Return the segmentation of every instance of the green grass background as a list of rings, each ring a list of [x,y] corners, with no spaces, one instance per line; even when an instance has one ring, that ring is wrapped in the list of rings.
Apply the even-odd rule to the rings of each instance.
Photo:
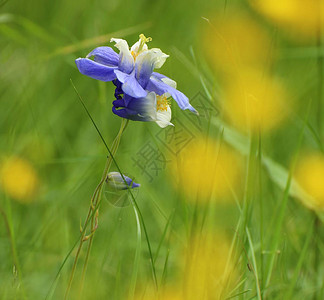
[[[111,113],[114,85],[95,81],[79,73],[73,61],[78,57],[83,57],[96,46],[109,44],[110,37],[126,38],[132,45],[142,32],[153,38],[150,46],[160,48],[170,56],[161,72],[178,81],[178,88],[191,98],[199,92],[207,93],[199,78],[203,78],[214,94],[221,89],[217,76],[212,76],[201,45],[201,28],[207,22],[202,19],[213,11],[221,13],[232,7],[244,10],[268,28],[281,51],[274,73],[284,78],[297,104],[292,115],[281,129],[266,136],[262,141],[262,153],[289,170],[292,155],[304,148],[316,149],[320,147],[311,130],[317,131],[316,118],[319,81],[318,70],[319,59],[316,44],[300,45],[285,39],[280,30],[272,27],[253,12],[241,1],[180,0],[136,1],[62,1],[42,1],[36,0],[21,2],[11,0],[0,3],[0,154],[5,155],[13,154],[30,160],[42,178],[39,196],[33,204],[25,205],[17,203],[1,192],[0,206],[5,216],[0,224],[0,299],[45,299],[49,292],[52,299],[63,299],[73,259],[69,257],[55,282],[55,278],[64,259],[79,236],[79,224],[86,214],[92,193],[100,179],[107,154],[106,150],[80,103],[70,83],[72,79],[109,146],[118,131],[120,119]],[[314,214],[284,192],[287,176],[280,177],[281,186],[274,182],[271,170],[261,168],[257,158],[258,149],[257,140],[252,140],[250,149],[245,157],[246,164],[247,192],[251,205],[246,204],[246,214],[241,213],[235,205],[210,205],[208,216],[213,228],[222,228],[231,238],[238,222],[244,219],[252,239],[252,248],[248,240],[246,228],[240,228],[242,242],[237,242],[242,278],[241,296],[237,299],[258,299],[255,275],[245,266],[256,257],[255,270],[264,281],[269,273],[268,266],[273,256],[274,266],[269,286],[262,285],[262,293],[269,299],[323,299],[323,236],[322,223],[313,230]],[[160,130],[156,124],[131,122],[123,136],[116,158],[121,170],[135,177],[142,186],[135,196],[145,221],[154,255],[158,254],[155,264],[159,285],[167,269],[165,282],[175,282],[178,249],[186,243],[195,215],[201,216],[205,211],[187,203],[182,195],[173,185],[167,170],[159,173],[152,182],[134,166],[132,159],[145,142],[150,141],[163,151],[168,152],[154,137]],[[117,208],[104,199],[101,206],[99,227],[96,233],[89,263],[83,299],[127,299],[132,273],[137,272],[137,290],[153,284],[149,256],[143,233],[139,267],[134,270],[134,255],[138,246],[136,223],[132,206]],[[219,136],[223,128],[211,122],[209,135]],[[186,120],[183,112],[173,105],[173,111],[179,120]],[[305,126],[304,120],[310,102],[309,126]],[[174,212],[171,224],[164,236],[168,220]],[[79,268],[74,282],[76,287],[80,276]],[[255,187],[261,177],[262,191]],[[204,120],[204,133],[207,133],[208,120]],[[298,141],[304,127],[304,134],[300,146]],[[261,221],[259,197],[263,202]],[[249,149],[250,140],[246,138],[244,144]],[[265,268],[261,270],[261,256]],[[221,100],[216,97],[215,106]],[[80,259],[80,267],[84,258],[84,254]],[[15,263],[18,271],[12,270]],[[167,256],[169,264],[165,270]],[[317,264],[314,252],[319,258]],[[8,234],[6,222],[10,229]]]

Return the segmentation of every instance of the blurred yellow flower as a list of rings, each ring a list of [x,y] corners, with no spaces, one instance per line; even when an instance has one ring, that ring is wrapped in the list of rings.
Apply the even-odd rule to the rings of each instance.
[[[211,197],[219,199],[227,199],[231,193],[231,189],[235,189],[239,182],[240,166],[240,162],[236,154],[233,150],[223,143],[220,143],[215,140],[199,137],[194,143],[188,145],[185,149],[181,151],[178,157],[178,163],[171,166],[174,177],[173,183],[183,190],[189,200],[194,201],[196,200],[204,202],[208,201]]]
[[[150,300],[154,299],[165,300],[185,300],[182,295],[181,297],[181,290],[180,292],[181,287],[179,284],[179,290],[172,289],[168,289],[164,288],[157,293],[158,292],[149,291],[145,291],[145,293],[140,293],[137,295],[136,295],[134,299],[137,300]]]
[[[165,290],[167,291],[163,291],[162,296],[158,299],[163,300],[184,300],[186,299],[182,296],[178,294],[181,294],[177,291],[173,290]]]
[[[270,130],[278,126],[286,117],[290,108],[291,102],[289,102],[284,87],[281,82],[265,74],[261,74],[258,72],[249,70],[245,72],[242,70],[241,76],[232,78],[232,80],[227,83],[225,90],[225,97],[224,108],[226,116],[234,126],[243,131],[261,132]]]
[[[39,184],[39,179],[36,171],[33,167],[28,161],[18,157],[13,156],[3,160],[2,165],[0,171],[0,180],[1,186],[4,192],[14,199],[22,203],[28,203],[33,201],[37,191]]]
[[[276,24],[283,27],[295,36],[299,41],[302,36],[307,37],[313,37],[317,35],[320,28],[324,23],[324,2],[320,0],[250,0],[251,5],[258,11],[274,22]]]
[[[179,251],[177,261],[177,275],[172,281],[157,292],[152,287],[147,286],[135,296],[135,300],[150,300],[154,299],[167,300],[218,300],[225,299],[232,294],[234,288],[238,281],[238,272],[235,267],[235,252],[232,252],[229,241],[222,233],[216,232],[200,233],[198,234],[194,234],[187,244]]]
[[[308,206],[315,209],[324,210],[324,155],[319,153],[311,153],[301,158],[297,165],[295,175],[297,180],[300,184],[303,189],[311,196],[307,201],[311,201],[313,203],[307,203]]]
[[[221,234],[216,233],[202,234],[194,236],[194,237],[190,242],[185,255],[186,259],[185,265],[181,274],[184,288],[184,299],[188,300],[205,299],[226,299],[233,290],[235,284],[238,278],[233,257],[230,250],[230,244],[226,238]]]
[[[242,68],[251,68],[264,69],[267,64],[271,61],[273,55],[271,52],[271,40],[267,34],[252,18],[235,12],[231,12],[224,16],[219,15],[214,18],[210,19],[210,24],[204,31],[203,45],[208,58],[212,65],[226,74],[231,75],[239,73]]]

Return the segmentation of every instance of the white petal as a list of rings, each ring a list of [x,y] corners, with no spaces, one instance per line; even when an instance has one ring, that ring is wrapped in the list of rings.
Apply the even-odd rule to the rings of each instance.
[[[164,53],[158,48],[153,48],[148,51],[151,51],[155,53],[155,59],[154,68],[161,68],[164,63],[169,56],[170,55],[168,55]]]
[[[170,122],[171,118],[171,109],[169,105],[166,111],[157,111],[157,118],[156,122],[161,128],[165,128],[169,125],[175,126]]]
[[[128,73],[128,74],[133,70],[134,66],[134,59],[129,49],[129,47],[127,41],[122,39],[112,38],[111,41],[116,43],[115,46],[117,48],[120,50],[120,59],[119,66],[121,70],[122,71]]]
[[[143,114],[143,117],[149,117],[154,121],[157,119],[157,113],[156,109],[157,103],[156,105],[157,100],[156,99],[156,95],[154,92],[149,92],[145,98],[145,101],[143,105],[142,110],[145,111],[145,116]],[[136,101],[135,99],[134,101]]]
[[[136,65],[146,64],[151,65],[152,65],[153,69],[158,68],[160,68],[164,63],[167,57],[169,57],[169,55],[167,55],[157,48],[153,48],[139,54],[136,60]]]
[[[163,82],[172,87],[176,89],[177,85],[177,83],[173,80],[169,78],[165,77],[161,79]]]
[[[122,50],[123,49],[128,49],[129,51],[129,47],[127,41],[122,39],[116,38],[111,38],[110,42],[115,42],[115,47],[119,49],[121,52]]]

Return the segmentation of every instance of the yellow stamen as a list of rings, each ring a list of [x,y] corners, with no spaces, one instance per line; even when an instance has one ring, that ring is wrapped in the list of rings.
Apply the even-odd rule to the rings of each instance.
[[[143,50],[144,45],[148,42],[152,41],[152,38],[150,37],[146,38],[144,34],[140,34],[139,36],[140,40],[140,43],[137,50],[135,51],[131,51],[131,55],[133,56],[134,60],[135,61],[137,57]]]
[[[138,53],[136,53],[133,51],[131,51],[131,55],[133,56],[134,60],[136,60],[136,58],[138,55]]]
[[[139,36],[140,40],[140,44],[137,52],[140,53],[142,50],[145,44],[153,40],[152,39],[151,37],[146,38],[144,34],[140,34]]]
[[[159,96],[157,94],[157,111],[162,111],[160,112],[167,111],[168,107],[170,106],[170,102],[169,101],[165,95]]]

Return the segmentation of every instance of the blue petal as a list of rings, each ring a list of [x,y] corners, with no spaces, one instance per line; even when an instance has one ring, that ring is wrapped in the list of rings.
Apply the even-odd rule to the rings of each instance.
[[[120,51],[119,64],[119,69],[124,72],[129,74],[130,73],[133,71],[134,67],[134,60],[127,55],[126,55],[121,52]]]
[[[116,79],[112,81],[113,83],[116,87],[114,94],[115,98],[117,99],[121,99],[123,94],[125,93],[123,92],[121,86],[122,88],[122,83],[117,79]]]
[[[164,75],[157,72],[153,72],[152,75],[154,77],[161,80],[161,79],[166,78],[170,79],[170,78]]]
[[[144,97],[148,94],[147,93],[141,86],[135,78],[134,76],[129,76],[129,77],[124,83],[122,86],[122,90],[127,94],[133,97],[138,98]]]
[[[146,88],[149,91],[153,91],[159,95],[163,95],[165,93],[169,93],[172,97],[177,103],[179,107],[183,110],[188,109],[193,112],[197,114],[199,114],[198,113],[195,108],[194,109],[190,103],[189,104],[189,99],[181,92],[163,82],[163,81],[153,75],[150,79],[148,84]],[[162,76],[164,75],[158,74]]]
[[[136,64],[136,78],[140,85],[145,88],[148,82],[153,70],[153,64],[145,63],[141,63],[143,64]]]
[[[87,58],[91,58],[89,57],[93,56],[94,61],[99,62],[97,63],[103,64],[107,66],[113,67],[117,67],[119,62],[119,56],[111,47],[101,46],[103,47],[98,47],[96,48],[87,55]]]
[[[133,182],[132,186],[131,187],[133,188],[140,187],[140,184]]]
[[[113,101],[113,103],[114,107],[118,108],[121,107],[125,107],[125,104],[124,99],[120,99]]]
[[[126,108],[127,107],[129,103],[135,99],[138,99],[133,97],[132,97],[126,94],[125,93],[123,98],[124,100]]]
[[[138,114],[138,112],[132,110],[127,108],[119,109],[118,110],[114,107],[112,107],[112,112],[118,116],[120,117],[134,121],[143,121],[141,122],[149,121],[153,121],[150,119],[148,119]]]
[[[122,88],[123,89],[124,93],[136,98],[140,98],[144,97],[148,94],[147,93],[140,84],[139,84],[134,75],[134,71],[132,74],[127,74],[118,70],[115,70],[115,73],[119,81],[123,83]]]
[[[135,62],[135,70],[136,76],[135,76],[140,85],[145,88],[153,71],[154,67],[154,56],[148,51],[146,51],[141,54],[138,57]]]
[[[121,109],[117,110],[116,107],[113,106],[112,108],[112,112],[118,116],[124,118],[128,119],[129,114],[128,113],[126,109]]]
[[[128,186],[130,186],[132,182],[132,179],[124,175],[125,180]],[[121,179],[123,180],[122,177]],[[124,184],[124,181],[123,182]],[[126,190],[126,187],[125,188]]]
[[[130,75],[121,71],[116,69],[115,72],[116,76],[118,80],[117,83],[119,82],[124,83]]]
[[[79,58],[75,61],[80,73],[81,73],[94,79],[104,81],[110,81],[115,80],[116,76],[114,72],[116,69],[116,67],[109,67],[94,61],[87,58]]]

